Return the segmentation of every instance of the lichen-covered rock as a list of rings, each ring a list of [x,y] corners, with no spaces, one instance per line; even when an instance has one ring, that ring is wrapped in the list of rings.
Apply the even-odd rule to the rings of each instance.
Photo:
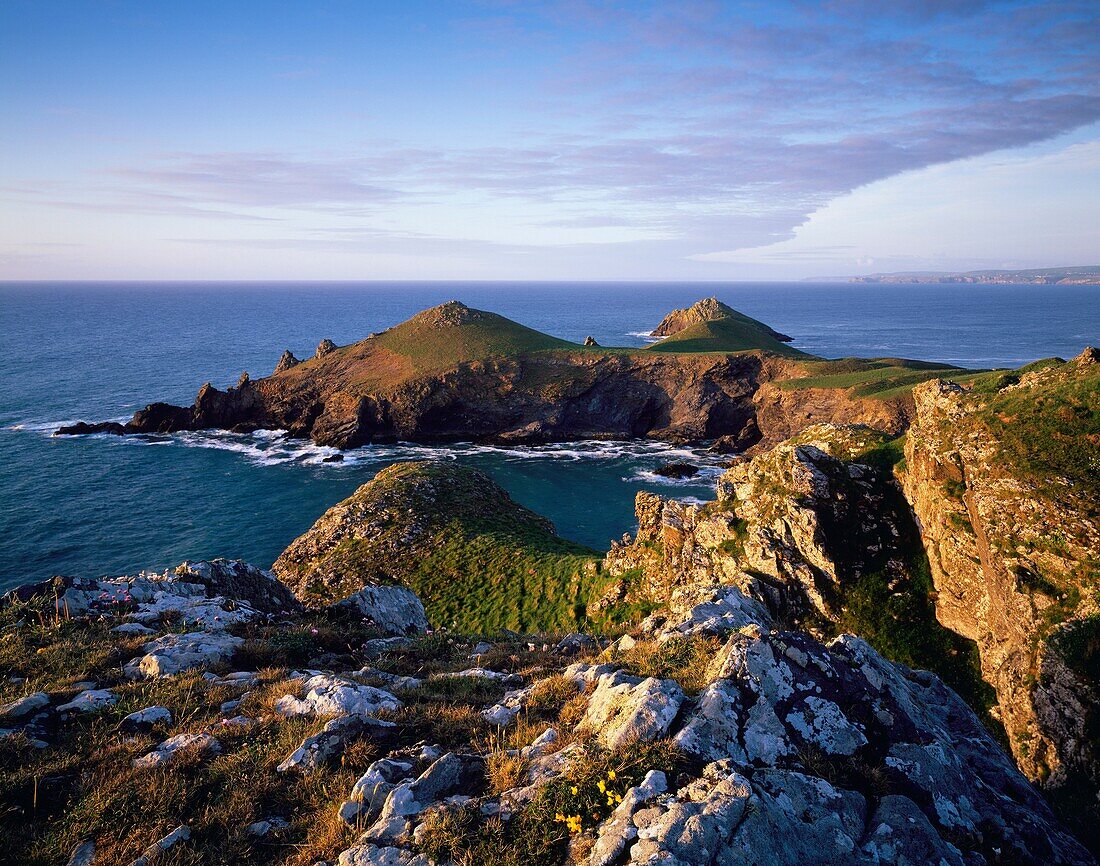
[[[245,641],[241,638],[220,631],[200,632],[165,635],[144,645],[144,655],[132,660],[124,668],[126,675],[132,679],[165,677],[193,668],[214,665],[227,661]]]
[[[367,586],[346,598],[342,604],[353,607],[364,617],[387,634],[396,635],[405,635],[426,632],[429,626],[423,605],[418,596],[409,589],[399,586]]]
[[[643,679],[618,672],[600,676],[584,716],[578,724],[577,730],[594,732],[606,746],[613,749],[627,746],[632,742],[653,740],[666,734],[684,699],[683,691],[675,681],[658,679],[651,677]]]
[[[808,607],[829,618],[835,617],[843,592],[842,581],[850,583],[871,572],[885,573],[890,581],[904,581],[912,568],[904,556],[909,542],[916,543],[918,533],[900,491],[889,473],[860,461],[862,455],[882,445],[889,437],[868,428],[816,424],[771,450],[734,464],[717,482],[717,502],[700,505],[687,504],[642,491],[636,498],[637,534],[629,545],[613,545],[604,567],[614,575],[635,575],[640,569],[642,578],[616,587],[603,603],[612,603],[618,594],[659,601],[681,611],[686,600],[718,583],[738,590],[745,600],[728,619],[768,620],[763,608]],[[719,617],[710,624],[685,624],[684,631],[703,631],[724,625]],[[704,607],[693,618],[705,620],[708,612]]]
[[[275,703],[275,712],[285,716],[330,716],[353,715],[371,716],[382,710],[398,710],[403,703],[391,693],[344,678],[325,674],[317,674],[306,679],[303,685],[305,696],[302,700],[287,694]]]

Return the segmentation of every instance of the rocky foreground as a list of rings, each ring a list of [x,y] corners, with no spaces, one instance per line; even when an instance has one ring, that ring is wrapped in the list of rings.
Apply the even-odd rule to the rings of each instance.
[[[335,863],[344,866],[450,863],[557,864],[873,864],[1094,863],[1088,852],[1067,832],[968,706],[935,675],[890,663],[862,639],[847,635],[826,643],[777,627],[764,604],[725,584],[658,613],[614,641],[574,633],[558,640],[507,633],[480,642],[427,630],[423,609],[406,589],[378,587],[370,600],[308,615],[273,577],[239,562],[190,563],[163,575],[63,581],[24,590],[9,598],[4,613],[3,658],[27,679],[22,696],[1,707],[5,855],[25,863],[121,863]]]

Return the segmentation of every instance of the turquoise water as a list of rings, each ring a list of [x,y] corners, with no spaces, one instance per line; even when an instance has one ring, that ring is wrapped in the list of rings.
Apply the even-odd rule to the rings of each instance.
[[[474,464],[494,476],[517,500],[552,518],[563,535],[602,549],[633,526],[632,498],[642,488],[682,497],[709,498],[716,467],[690,483],[668,483],[651,472],[663,462],[698,456],[656,444],[593,443],[537,448],[497,449],[462,445],[436,449],[402,446],[359,449],[342,464],[322,463],[326,451],[268,433],[246,436],[213,433],[151,438],[51,438],[48,432],[67,420],[123,419],[152,399],[189,404],[204,380],[224,388],[246,370],[256,378],[270,372],[285,347],[304,357],[325,337],[344,344],[403,320],[422,308],[454,298],[576,342],[591,334],[603,345],[644,345],[642,336],[669,310],[712,295],[794,337],[796,346],[825,356],[894,355],[976,366],[1013,366],[1050,355],[1069,356],[1100,340],[1100,293],[1092,286],[910,286],[799,284],[666,285],[438,284],[378,285],[0,284],[0,588],[57,574],[96,575],[166,567],[187,558],[237,556],[265,566],[321,513],[390,462],[431,456]]]

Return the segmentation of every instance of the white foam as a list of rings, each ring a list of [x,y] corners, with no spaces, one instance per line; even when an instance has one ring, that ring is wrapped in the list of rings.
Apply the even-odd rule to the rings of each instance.
[[[626,335],[629,336],[639,338],[651,343],[659,342],[664,337],[654,337],[651,331],[644,332],[627,332]]]

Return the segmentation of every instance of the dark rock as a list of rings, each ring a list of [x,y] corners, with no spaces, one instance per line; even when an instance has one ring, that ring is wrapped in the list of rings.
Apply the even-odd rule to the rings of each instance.
[[[589,335],[584,339],[583,345],[591,347],[597,347],[600,345],[593,337]]]
[[[696,476],[700,471],[699,467],[689,464],[680,462],[666,464],[654,470],[655,474],[665,477],[675,479],[686,479]]]
[[[330,463],[339,462],[343,462],[345,458],[343,454],[338,453],[323,457],[321,462]]]
[[[55,435],[87,435],[103,433],[115,435],[124,435],[127,431],[125,425],[115,422],[88,423],[82,421],[75,424],[62,426],[55,431]]]

